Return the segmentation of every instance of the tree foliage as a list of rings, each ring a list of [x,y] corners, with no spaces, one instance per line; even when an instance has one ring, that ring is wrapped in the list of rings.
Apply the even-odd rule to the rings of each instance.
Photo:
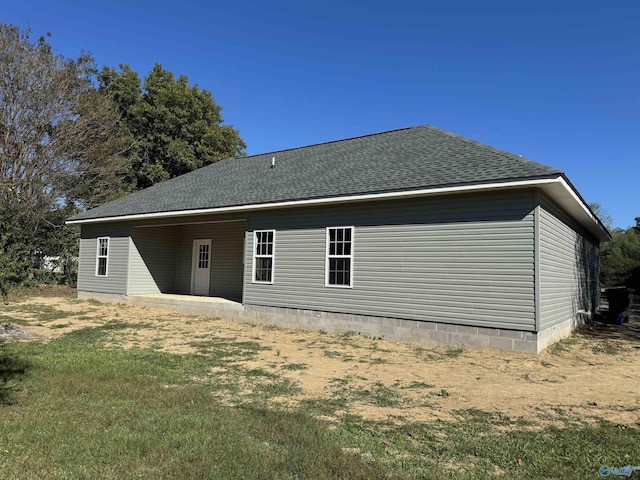
[[[124,167],[124,158],[117,154],[122,145],[117,135],[119,120],[118,113],[107,98],[93,87],[92,78],[96,71],[91,56],[82,52],[77,59],[66,59],[54,53],[44,36],[31,42],[29,30],[22,32],[15,26],[0,23],[0,291],[5,292],[8,284],[23,282],[36,276],[43,255],[62,255],[69,244],[75,249],[74,230],[64,226],[63,220],[79,205],[90,206],[117,196],[120,180],[117,172]]]
[[[83,52],[76,58],[65,58],[54,53],[46,37],[32,42],[29,29],[22,31],[16,26],[0,23],[0,292],[6,295],[7,285],[39,280],[43,256],[61,257],[62,267],[70,266],[67,259],[77,255],[77,230],[64,226],[64,220],[77,211],[96,206],[125,194],[182,174],[230,156],[243,155],[245,144],[233,127],[222,123],[221,108],[208,91],[189,85],[187,76],[176,77],[156,64],[141,84],[140,77],[125,64],[118,69],[104,67],[99,74],[91,56]],[[63,276],[71,273],[64,267]]]
[[[196,86],[189,86],[187,76],[176,77],[157,63],[141,84],[138,74],[127,65],[120,65],[120,70],[104,67],[98,76],[99,90],[107,95],[117,106],[123,120],[120,133],[130,144],[127,154],[129,163],[125,178],[131,190],[142,189],[164,180],[180,175],[228,157],[242,155],[246,145],[232,125],[222,125],[221,107],[217,105],[211,93]]]
[[[612,230],[613,226],[613,219],[604,208],[600,204],[596,203],[590,203],[589,206],[591,209],[601,221],[604,226],[610,231]]]
[[[114,132],[117,128],[119,119],[116,111],[105,98],[94,89],[91,78],[95,71],[93,59],[84,52],[76,59],[67,59],[53,53],[51,47],[43,37],[31,43],[29,30],[23,33],[16,26],[0,24],[0,138],[0,199],[5,199],[11,192],[19,196],[23,201],[35,206],[69,196],[78,196],[77,200],[93,202],[87,190],[113,192],[112,186],[119,184],[119,179],[113,177],[113,173],[124,166],[124,159],[114,155],[120,145],[114,145]]]
[[[601,281],[604,286],[625,285],[640,291],[640,217],[635,218],[636,225],[625,230],[621,229],[617,229],[612,232],[612,240],[606,243],[602,246],[601,257]]]
[[[74,229],[64,226],[64,220],[77,210],[71,205],[53,207],[44,204],[36,205],[36,214],[34,214],[34,205],[23,200],[18,194],[11,193],[0,204],[0,294],[6,302],[8,286],[21,285],[46,281],[61,281],[68,283],[75,273],[75,263],[73,259],[77,254],[77,236]],[[45,257],[53,257],[59,259],[54,266],[58,267],[58,273],[41,269]]]

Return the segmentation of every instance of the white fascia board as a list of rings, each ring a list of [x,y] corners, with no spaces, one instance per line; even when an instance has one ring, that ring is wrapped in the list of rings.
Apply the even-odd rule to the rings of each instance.
[[[580,206],[583,211],[594,223],[599,224],[599,219],[593,214],[591,210],[582,200],[571,186],[567,182],[564,178],[560,177],[560,181],[563,186],[570,194],[573,198],[576,203]]]
[[[572,185],[563,177],[559,177],[557,183],[549,184],[541,188],[545,192],[561,206],[576,220],[596,237],[601,241],[606,241],[611,240],[611,234],[592,211],[580,196]]]
[[[340,204],[371,200],[397,199],[426,196],[519,188],[536,187],[544,190],[567,210],[586,228],[599,239],[603,241],[610,239],[609,233],[573,188],[561,174],[555,177],[458,186],[441,187],[413,190],[312,199],[223,207],[161,212],[149,213],[66,221],[67,224],[85,224],[124,221],[197,216],[208,214],[227,213],[306,206]]]
[[[481,184],[446,187],[439,187],[415,190],[380,193],[301,200],[213,208],[173,211],[137,214],[66,221],[66,224],[78,224],[99,223],[148,219],[170,217],[180,217],[219,213],[223,213],[282,208],[302,206],[325,205],[371,200],[396,199],[442,194],[459,193],[510,188],[542,186],[561,181],[563,177],[550,178]]]

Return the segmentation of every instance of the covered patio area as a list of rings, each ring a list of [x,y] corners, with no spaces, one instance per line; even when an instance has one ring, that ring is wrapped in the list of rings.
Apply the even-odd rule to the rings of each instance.
[[[142,302],[166,306],[191,305],[198,309],[205,305],[211,308],[224,306],[228,309],[242,299],[243,289],[245,220],[195,223],[175,225],[137,225],[132,228],[129,261],[127,295],[136,299],[133,303]]]

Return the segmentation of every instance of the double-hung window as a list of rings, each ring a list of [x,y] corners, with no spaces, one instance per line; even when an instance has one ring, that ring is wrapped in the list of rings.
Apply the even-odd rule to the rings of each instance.
[[[109,237],[101,237],[97,239],[97,248],[96,271],[96,276],[107,276],[108,268],[109,239]]]
[[[273,284],[274,253],[275,230],[254,231],[253,281],[255,283],[262,283]]]
[[[326,259],[325,286],[348,287],[352,287],[353,279],[353,227],[328,227],[326,231]]]

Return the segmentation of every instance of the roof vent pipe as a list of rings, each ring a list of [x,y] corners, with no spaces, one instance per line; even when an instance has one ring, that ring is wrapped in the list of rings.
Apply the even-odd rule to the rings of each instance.
[[[275,168],[275,157],[272,157],[271,166],[271,168]]]

